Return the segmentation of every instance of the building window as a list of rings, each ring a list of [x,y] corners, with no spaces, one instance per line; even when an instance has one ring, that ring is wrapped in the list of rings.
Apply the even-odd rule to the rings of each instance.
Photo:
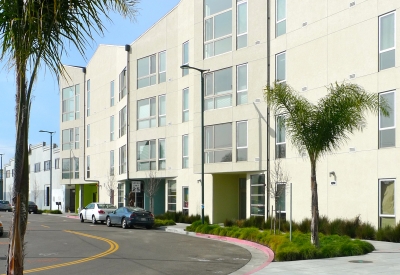
[[[86,134],[87,138],[86,144],[87,142],[86,146],[89,147],[90,147],[90,124],[88,124],[87,127],[87,136]]]
[[[183,187],[182,188],[182,211],[183,215],[188,216],[189,214],[189,187],[185,186]]]
[[[281,158],[286,158],[286,138],[285,140],[286,134],[285,125],[283,116],[278,116],[276,117],[276,121],[275,144],[276,142],[275,151],[275,157],[276,159]]]
[[[165,170],[166,168],[166,154],[165,139],[159,139],[159,151],[158,160],[159,158],[158,165],[158,169],[161,170]]]
[[[248,88],[248,81],[247,64],[237,65],[237,105],[239,105],[246,104],[248,100],[248,92],[247,94]]]
[[[388,68],[395,67],[395,46],[396,48],[395,41],[395,11],[390,13],[386,14],[379,17],[379,70],[383,70]]]
[[[227,123],[223,124],[208,126],[205,127],[205,163],[232,162],[232,123]]]
[[[62,179],[74,179],[72,178],[78,179],[79,177],[79,158],[74,157],[72,158],[63,158],[62,161]]]
[[[74,163],[74,173],[75,179],[79,179],[79,158],[77,157],[73,157],[72,159]]]
[[[227,68],[221,70],[206,74],[205,77],[205,103],[204,101],[205,110],[217,109],[232,106],[232,68]]]
[[[276,0],[276,37],[277,37],[286,33],[286,0]]]
[[[125,196],[124,184],[122,183],[118,183],[118,207],[122,207],[124,206]]]
[[[110,153],[110,176],[114,176],[114,150],[111,150]]]
[[[72,86],[62,89],[62,121],[71,121],[75,119],[79,119],[80,115],[79,110],[79,83],[78,85]]]
[[[156,83],[156,56],[154,53],[153,55],[140,59],[138,59],[137,64],[138,68],[137,69],[137,89],[157,84]]]
[[[86,162],[87,168],[87,172],[86,170],[87,174],[87,178],[90,178],[90,156],[87,156],[87,164]]]
[[[164,95],[160,95],[159,98],[159,102],[158,119],[158,126],[165,126],[166,124],[166,96]]]
[[[259,175],[251,175],[250,178],[250,191],[251,195],[250,202],[250,211],[251,216],[264,216],[265,214],[265,177],[264,173]]]
[[[74,129],[72,128],[68,129],[66,129],[62,130],[62,150],[69,150],[73,149],[73,146],[72,146],[74,139]]]
[[[285,83],[286,81],[286,52],[282,52],[284,53],[277,54],[276,57],[276,81],[279,83]]]
[[[247,161],[248,144],[247,135],[248,137],[247,130],[247,121],[239,121],[241,122],[237,122],[237,161]]]
[[[87,117],[90,116],[90,80],[87,80]]]
[[[389,111],[389,116],[384,116],[380,111],[379,116],[379,148],[390,147],[395,147],[395,135],[396,129],[395,124],[396,126],[395,117],[395,94],[394,90],[389,92],[381,93],[380,95],[380,99],[384,99],[387,103],[389,108],[388,113]]]
[[[60,160],[61,159],[57,158],[55,160],[55,169],[59,169]]]
[[[286,218],[286,183],[280,182],[278,183],[276,183],[276,192],[275,196],[276,204],[276,210],[275,208],[277,218],[279,218],[285,220]]]
[[[10,178],[10,170],[6,170],[6,178]]]
[[[162,83],[166,81],[166,51],[164,51],[159,53],[159,64],[158,72],[159,70],[158,77],[158,83]]]
[[[176,180],[168,180],[168,211],[173,212],[177,211],[176,210]]]
[[[217,1],[211,0],[204,0],[204,8],[205,12],[204,17],[204,57],[206,58],[221,54],[228,52],[232,50],[232,0],[221,0]]]
[[[114,106],[115,105],[114,98],[114,81],[111,81],[110,84],[110,107]]]
[[[188,168],[189,166],[189,152],[188,154],[189,148],[189,144],[188,135],[183,135],[182,138],[182,168]]]
[[[44,171],[49,171],[51,169],[50,166],[50,160],[46,161],[44,161]]]
[[[138,101],[137,114],[138,120],[137,124],[138,129],[142,129],[156,127],[156,99],[157,98],[154,97],[145,99]]]
[[[79,142],[79,138],[80,136],[79,131],[79,127],[75,127],[75,149],[79,149],[79,144],[80,146]]]
[[[45,206],[50,206],[50,188],[51,187],[47,186],[45,188]]]
[[[387,227],[385,226],[395,227],[396,223],[395,210],[395,179],[380,179],[379,182],[379,227],[382,228]]]
[[[121,73],[120,72],[119,79],[119,100],[120,100],[125,97],[127,93],[126,80],[126,69],[125,67]]]
[[[119,148],[119,173],[120,175],[126,173],[127,171],[127,158],[126,149],[126,145],[125,145]]]
[[[152,170],[156,170],[156,141],[154,140],[146,140],[148,141],[143,141],[137,142],[137,170],[140,171]]]
[[[189,65],[189,41],[186,41],[182,46],[182,65]],[[185,76],[189,74],[189,69],[183,69],[182,72],[182,76]]]
[[[125,105],[119,112],[119,137],[121,137],[125,135],[126,134],[127,126],[126,128],[127,118],[127,109]]]
[[[182,122],[186,122],[189,121],[189,88],[184,88],[182,92]]]
[[[243,0],[238,0],[237,3],[237,49],[239,49],[247,46],[247,0],[241,1]]]
[[[114,116],[111,116],[110,119],[110,141],[113,141],[114,139]]]
[[[40,163],[35,163],[34,166],[34,171],[35,173],[40,172]]]

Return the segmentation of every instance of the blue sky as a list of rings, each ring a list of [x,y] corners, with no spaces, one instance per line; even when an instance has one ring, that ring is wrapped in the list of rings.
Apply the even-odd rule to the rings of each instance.
[[[63,63],[70,65],[85,66],[92,56],[99,44],[123,45],[132,43],[135,39],[148,29],[178,4],[180,0],[141,0],[139,7],[139,14],[134,22],[123,18],[117,14],[110,14],[113,23],[104,22],[107,29],[103,37],[96,36],[94,44],[88,46],[85,54],[86,59],[79,54],[74,48],[68,49],[63,58]],[[59,90],[57,78],[49,72],[46,68],[42,67],[33,89],[33,95],[30,122],[29,139],[29,144],[37,144],[44,141],[48,144],[50,141],[50,135],[46,133],[40,133],[39,130],[56,131],[53,137],[53,143],[60,144],[59,99]],[[6,62],[0,62],[0,154],[3,153],[3,164],[8,163],[9,159],[14,158],[15,144],[15,76],[13,71],[8,69]]]

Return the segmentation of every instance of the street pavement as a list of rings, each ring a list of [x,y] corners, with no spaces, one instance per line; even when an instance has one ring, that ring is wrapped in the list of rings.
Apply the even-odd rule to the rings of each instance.
[[[277,274],[288,274],[292,275],[303,274],[400,274],[400,243],[395,243],[374,241],[370,241],[374,246],[376,250],[371,253],[360,256],[342,257],[325,259],[293,261],[287,262],[273,262],[273,253],[269,248],[246,241],[241,241],[236,239],[195,233],[185,231],[186,224],[176,224],[178,225],[162,227],[161,229],[172,233],[186,234],[197,237],[214,239],[219,241],[230,242],[248,249],[252,256],[250,262],[242,268],[232,274],[236,275],[243,274],[249,275],[250,274],[264,275]]]

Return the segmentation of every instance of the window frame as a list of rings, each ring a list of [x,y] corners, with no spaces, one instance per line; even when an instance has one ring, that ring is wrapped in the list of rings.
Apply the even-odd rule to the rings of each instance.
[[[265,202],[266,204],[265,197],[266,199],[265,190],[265,174],[254,174],[250,175],[250,216],[265,216]],[[258,214],[252,213],[253,209],[254,208],[263,209],[264,207],[264,213],[260,214]],[[263,198],[264,202],[263,204],[261,203],[253,203],[253,199],[251,199],[256,197],[259,198]],[[261,189],[261,186],[263,191],[264,189],[264,192],[260,193],[253,193],[254,187]],[[261,177],[261,181],[257,179],[257,183],[253,183],[252,178],[256,176]]]
[[[158,82],[159,84],[165,82],[166,82],[166,58],[167,60],[166,54],[166,50],[165,50],[158,53]],[[162,72],[161,70],[162,66],[161,65],[162,57],[161,57],[163,54],[164,58],[165,68]],[[161,78],[162,79],[161,75],[164,75],[163,80],[162,82]]]
[[[137,59],[137,89],[139,89],[155,85],[157,84],[157,53],[150,55]],[[148,59],[149,70],[147,74],[139,77],[139,61],[144,59]],[[149,85],[139,86],[139,81],[146,79],[147,77],[149,80]],[[152,60],[153,56],[155,60],[155,65],[154,72],[152,72],[153,70],[152,64]],[[154,82],[152,85],[152,79],[153,75],[155,78],[154,77]]]
[[[177,195],[177,181],[175,180],[167,180],[167,211],[172,212],[176,212],[176,207],[177,201],[176,203]],[[172,188],[172,184],[176,185],[175,186],[175,192],[173,195]]]
[[[379,59],[378,63],[378,67],[379,71],[390,68],[396,67],[396,63],[394,59],[394,66],[391,67],[381,68],[381,55],[384,53],[394,50],[395,52],[395,58],[396,56],[396,12],[395,10],[381,15],[378,18],[378,59]],[[386,50],[381,50],[381,34],[382,36],[381,29],[381,24],[382,18],[387,17],[385,16],[390,16],[392,13],[394,16],[394,34],[393,32],[394,39],[394,43],[393,47],[385,49]]]
[[[121,101],[127,94],[127,71],[126,66],[121,72],[119,75],[119,101]]]
[[[189,87],[187,87],[182,90],[182,122],[188,122],[189,120]],[[185,99],[187,99],[187,108],[185,105]]]
[[[110,107],[113,107],[115,104],[115,83],[113,79],[110,83]]]
[[[166,99],[166,94],[163,94],[158,96],[158,127],[166,126],[166,106],[167,108]],[[164,108],[164,113],[161,112],[162,108]],[[163,98],[164,98],[164,101],[160,100]],[[163,106],[162,104],[163,101]],[[162,122],[163,121],[165,122]]]
[[[396,179],[394,178],[383,178],[378,180],[378,218],[379,228],[382,228],[382,222],[381,218],[393,218],[394,220],[394,225],[396,225]],[[393,198],[393,214],[382,214],[382,187],[381,183],[384,182],[390,182],[392,181],[394,185]]]
[[[189,40],[183,43],[182,44],[182,65],[189,65],[189,61],[190,57],[189,56],[190,52],[189,45]],[[186,69],[182,69],[182,77],[188,75],[189,73],[189,69],[185,68]],[[185,60],[186,52],[186,48],[187,50],[187,60]]]
[[[119,112],[119,138],[123,137],[126,133],[127,135],[127,106],[124,106]]]
[[[62,139],[62,151],[74,149],[72,147],[72,145],[74,141],[74,128],[67,128],[69,129],[64,129],[63,128],[61,137]],[[65,140],[66,134],[64,134],[68,132],[69,139],[67,143]]]
[[[137,101],[137,130],[152,128],[156,127],[157,125],[157,115],[156,110],[158,109],[153,110],[152,111],[152,106],[155,106],[153,108],[157,108],[157,106],[156,97],[152,97],[143,99]],[[149,107],[149,116],[145,117],[140,117],[139,111],[139,103],[146,100],[148,101],[147,104]],[[139,127],[140,123],[145,121],[148,121],[148,127],[140,128]],[[152,101],[154,102],[154,105],[152,105]],[[152,126],[152,123],[154,123],[154,126]],[[154,115],[151,114],[154,113]]]
[[[224,68],[211,72],[210,72],[204,75],[205,88],[204,97],[204,111],[228,108],[232,107],[233,95],[233,71],[232,67],[226,67],[228,68]],[[215,73],[221,72],[225,70],[229,70],[230,68],[231,78],[230,82],[231,84],[231,88],[228,92],[224,91],[223,93],[215,94],[215,88],[216,80]],[[230,105],[217,108],[216,105],[216,99],[228,96],[229,94],[230,96]],[[212,76],[212,94],[209,94],[208,89],[208,81],[210,80],[206,79],[210,76]],[[212,102],[213,108],[208,108],[207,102],[209,99],[210,103],[212,99]],[[223,80],[218,80],[221,81],[225,81]]]
[[[187,134],[183,135],[182,136],[182,168],[185,169],[189,168],[189,135]],[[187,144],[186,149],[185,151],[185,144]],[[186,151],[188,152],[185,152]]]
[[[164,138],[160,139],[158,139],[158,170],[166,170],[166,139]],[[164,157],[161,157],[162,153],[162,142],[164,146],[163,151],[164,149]],[[161,164],[163,163],[164,165]]]
[[[124,146],[119,147],[119,175],[127,173],[127,158],[126,145],[122,145]]]
[[[236,15],[236,27],[237,31],[236,32],[236,48],[237,50],[248,46],[248,38],[247,40],[248,32],[248,1],[246,0],[237,0]],[[242,33],[239,34],[239,6],[241,6],[242,5],[246,5],[246,31]],[[239,43],[238,42],[240,37],[243,37],[241,36],[246,36],[246,45],[239,47]]]
[[[91,129],[90,125],[92,124],[87,124],[87,128],[86,139],[87,137],[86,143],[86,147],[90,147],[90,127]]]
[[[114,150],[110,150],[110,169],[109,174],[110,176],[114,176],[115,174],[115,165]]]
[[[232,124],[230,121],[229,123],[225,123],[212,125],[205,126],[204,132],[205,136],[205,147],[204,151],[205,157],[204,156],[205,162],[206,163],[215,163],[228,162],[232,162],[233,141],[232,138]],[[215,128],[217,127],[221,127],[224,125],[230,125],[230,136],[231,146],[229,147],[216,147],[216,139]],[[226,159],[226,161],[220,161],[216,162],[215,152],[216,153],[225,151],[230,151],[230,159]],[[207,134],[210,133],[207,129],[211,129],[212,127],[212,140],[208,143]],[[223,160],[225,156],[228,156],[229,156],[229,152],[228,155],[226,155],[220,160]],[[224,138],[219,136],[218,136],[218,138]]]
[[[237,106],[245,104],[248,102],[248,63],[243,63],[245,64],[240,64],[236,66],[236,91],[237,89],[236,96],[236,104]],[[241,68],[242,67],[246,67],[246,89],[242,90],[239,90],[239,68]],[[245,94],[246,98],[246,102],[240,102],[240,100],[239,99],[241,94]]]
[[[278,6],[279,8],[278,2],[282,0],[276,0],[275,3],[275,38],[276,38],[287,33],[286,27],[287,11],[287,1],[285,0],[285,17],[283,19],[279,20],[278,19]],[[285,22],[285,30],[282,34],[278,34],[278,25],[283,22]]]
[[[275,79],[277,83],[286,83],[287,76],[286,59],[286,50],[275,55]],[[284,79],[280,80],[278,78],[279,65],[278,60],[278,56],[282,56],[280,55],[284,55],[285,60],[284,67]]]
[[[382,115],[380,111],[378,117],[378,148],[391,148],[396,146],[396,90],[391,90],[387,91],[379,93],[379,99],[380,99],[382,95],[393,93],[393,105],[394,109],[393,110],[393,126],[385,127],[381,127],[381,119]],[[394,145],[390,146],[382,146],[381,141],[381,132],[387,130],[391,130],[393,129],[395,130]]]
[[[282,114],[280,115],[276,115],[275,118],[275,159],[284,158],[286,158],[286,128],[284,122],[282,122],[283,124],[279,121],[277,120],[283,119],[284,121],[284,115]],[[280,142],[278,140],[278,136],[280,132],[281,126],[283,126],[284,136],[283,135],[284,141]],[[281,153],[280,147],[283,147],[284,149],[284,153]]]
[[[236,162],[247,161],[248,161],[248,121],[237,121],[236,124]],[[239,124],[245,124],[246,126],[246,145],[244,146],[239,146]],[[246,152],[246,158],[242,160],[239,160],[239,150],[243,150],[244,148]]]
[[[157,151],[158,149],[156,139],[151,139],[149,140],[137,141],[136,146],[136,151],[137,171],[146,171],[157,170]],[[147,145],[145,144],[143,146],[144,149],[146,147],[144,146],[148,146],[149,150],[148,154],[149,158],[145,159],[140,159],[141,155],[143,151],[139,151],[142,143],[148,143]],[[148,170],[140,169],[141,165],[145,164],[148,163],[150,169]],[[152,150],[153,144],[155,152],[153,154]],[[154,169],[152,169],[152,165],[154,165]]]
[[[87,92],[86,90],[87,95],[86,102],[87,100],[86,104],[87,102],[86,109],[86,116],[89,117],[90,115],[90,104],[91,106],[90,101],[90,79],[87,80],[87,86],[86,84]]]
[[[90,165],[91,167],[90,160],[90,155],[87,155],[86,158],[86,177],[89,178],[90,178],[90,169],[91,171],[90,167],[91,169]]]
[[[115,116],[113,115],[111,116],[110,117],[110,141],[114,141],[115,139]]]

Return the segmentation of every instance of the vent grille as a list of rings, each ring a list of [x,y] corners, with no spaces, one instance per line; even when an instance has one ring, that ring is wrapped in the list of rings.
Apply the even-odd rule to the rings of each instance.
[[[259,40],[255,42],[256,45],[260,44],[260,41]]]
[[[351,80],[352,79],[353,79],[357,76],[354,74],[352,74],[349,76]]]
[[[261,102],[260,98],[256,98],[254,101],[254,103],[260,103]]]
[[[304,27],[307,26],[308,23],[307,22],[303,22],[302,26]]]
[[[350,7],[356,6],[354,5],[356,4],[355,1],[351,2],[350,3]]]
[[[253,160],[258,161],[259,161],[259,157],[257,157]]]
[[[351,152],[355,152],[356,148],[355,150],[355,147],[350,147],[349,150]]]
[[[307,87],[307,86],[303,87],[302,89],[303,93],[305,90],[306,92],[308,88]]]

